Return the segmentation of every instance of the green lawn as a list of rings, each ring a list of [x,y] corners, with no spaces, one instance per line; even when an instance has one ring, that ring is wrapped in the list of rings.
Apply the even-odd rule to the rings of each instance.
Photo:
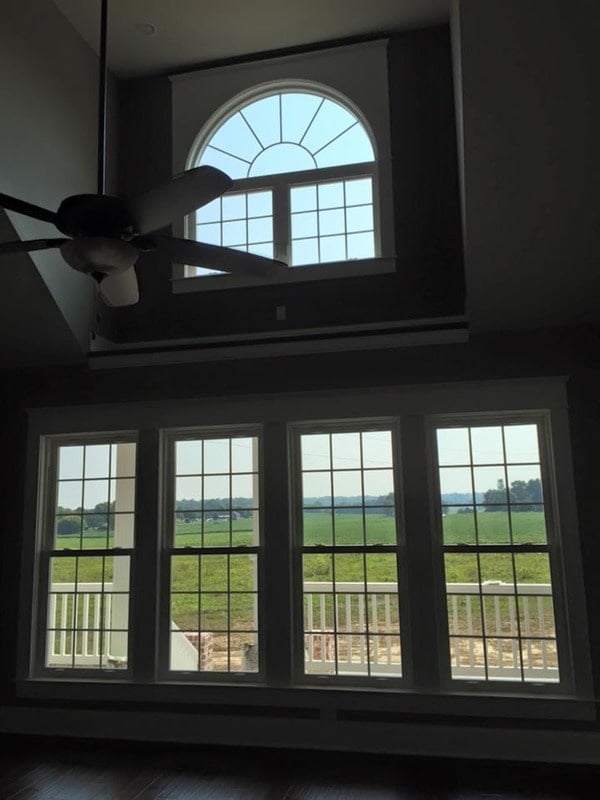
[[[248,627],[253,617],[254,557],[242,554],[230,556],[228,573],[226,556],[217,554],[202,556],[186,555],[174,556],[172,570],[172,616],[180,626],[196,627],[199,613],[202,618],[202,627],[225,627],[232,623],[238,627]],[[333,521],[328,514],[305,514],[304,533],[306,545],[331,544],[333,526],[337,545],[363,544],[363,520],[360,514],[339,514]],[[365,578],[363,555],[314,553],[305,556],[303,566],[304,581],[330,582],[334,575],[337,581],[361,581]],[[524,512],[511,516],[515,542],[543,543],[545,539],[543,513]],[[547,554],[520,554],[515,557],[518,582],[548,583],[550,579]],[[445,556],[446,580],[452,583],[477,583],[478,560],[474,555],[453,553]],[[507,512],[479,514],[478,527],[480,541],[488,544],[509,542]],[[473,516],[466,514],[452,514],[443,518],[444,539],[447,544],[474,542]],[[369,582],[396,582],[395,554],[376,553],[366,556],[366,577]],[[480,555],[479,564],[483,580],[512,581],[512,560],[509,554]],[[367,544],[393,544],[396,538],[394,517],[382,515],[366,515]],[[77,575],[80,582],[98,582],[102,580],[102,557],[80,557]],[[176,544],[181,547],[201,545],[201,522],[180,523],[176,527]],[[220,521],[205,525],[204,546],[229,545],[229,522]],[[75,558],[56,558],[53,567],[52,582],[73,582],[75,574]],[[253,544],[252,519],[232,521],[232,543],[238,545]],[[106,546],[106,533],[87,530],[83,541],[85,550]],[[104,568],[104,581],[112,580],[113,557],[106,557]],[[56,545],[75,546],[78,540],[61,536]],[[233,596],[228,618],[225,593],[229,591],[240,593]],[[200,587],[203,593],[201,610],[197,607]]]

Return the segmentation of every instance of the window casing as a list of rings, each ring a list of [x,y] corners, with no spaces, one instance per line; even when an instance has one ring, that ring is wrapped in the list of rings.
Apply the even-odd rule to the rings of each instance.
[[[273,223],[271,233],[266,219],[243,230],[248,217],[228,216],[225,210],[205,210],[174,227],[177,234],[196,238],[196,222],[216,227],[201,229],[215,243],[251,248],[262,255],[273,255],[301,268],[287,270],[280,283],[394,272],[396,267],[392,199],[389,103],[387,76],[387,40],[274,59],[263,62],[212,69],[173,77],[173,174],[202,163],[202,158],[229,173],[236,182],[232,196],[258,190],[272,193]],[[335,106],[353,119],[332,131],[333,146],[305,138],[306,153],[301,162],[286,158],[285,172],[280,172],[281,164],[266,164],[274,145],[263,122],[270,114],[265,113],[248,120],[256,129],[262,150],[258,158],[250,145],[260,146],[244,121],[241,125],[247,143],[235,154],[248,163],[226,156],[232,143],[229,139],[213,143],[212,156],[207,152],[213,135],[239,115],[245,106],[281,102],[285,117],[287,98],[302,95],[317,106],[322,102],[330,109]],[[338,183],[346,178],[369,182],[373,200],[354,204],[346,215],[341,204],[315,207],[314,218],[296,218],[291,231],[290,188]],[[173,291],[184,292],[251,285],[258,283],[238,276],[199,273],[183,267],[174,273]],[[279,123],[272,128],[295,148],[305,131]],[[345,158],[330,156],[337,145],[344,144]],[[348,136],[361,139],[344,143]],[[256,174],[259,166],[263,176]]]
[[[578,551],[573,535],[568,447],[563,388],[535,383],[506,388],[492,384],[461,389],[392,390],[346,393],[344,406],[353,412],[340,421],[340,396],[306,395],[301,398],[231,398],[214,405],[205,400],[164,409],[131,405],[104,414],[107,433],[83,437],[90,409],[70,409],[68,415],[50,417],[41,410],[31,425],[30,462],[36,464],[42,449],[40,484],[31,473],[27,497],[41,501],[39,520],[26,509],[26,530],[37,530],[37,548],[31,538],[24,546],[23,610],[20,673],[22,692],[43,691],[35,681],[47,675],[62,678],[63,685],[92,676],[93,670],[59,671],[44,664],[48,548],[41,547],[49,508],[46,469],[55,442],[115,442],[114,430],[139,430],[138,434],[118,434],[117,440],[138,441],[136,549],[122,553],[134,559],[131,575],[131,624],[127,669],[98,669],[105,683],[126,682],[132,697],[144,697],[145,687],[151,687],[153,700],[169,687],[169,700],[188,697],[182,689],[174,696],[172,683],[244,684],[249,698],[268,697],[270,689],[291,693],[302,686],[318,693],[319,687],[395,689],[385,704],[434,710],[443,695],[455,713],[484,713],[486,696],[499,694],[506,698],[506,713],[520,715],[537,696],[584,699],[589,691],[589,657],[581,631],[574,635],[573,626],[585,620]],[[439,493],[435,428],[529,425],[539,425],[542,475],[558,644],[559,681],[482,679],[481,670],[469,681],[453,676],[450,655],[444,556],[443,521]],[[309,544],[303,541],[302,471],[302,436],[327,436],[333,449],[333,436],[392,431],[392,466],[397,542],[358,545],[357,552],[340,553],[334,541]],[[241,654],[231,651],[226,669],[172,670],[170,661],[171,559],[188,558],[201,568],[202,557],[257,557],[257,583],[242,590],[251,595],[258,585],[258,671],[240,670]],[[363,650],[357,640],[352,670],[346,670],[325,636],[320,645],[321,670],[305,669],[306,632],[320,638],[322,632],[306,628],[302,567],[303,550],[309,556],[360,555],[367,568],[359,595],[369,598],[369,581],[369,557],[382,556],[397,563],[397,591],[388,577],[384,591],[400,599],[400,616],[389,621],[395,629],[375,632],[388,637],[402,635],[401,672],[380,670],[366,643],[373,630],[343,630],[346,598],[339,609],[334,635],[363,637]],[[260,475],[260,539],[212,549],[203,542],[178,541],[176,515],[199,510],[176,508],[178,467],[175,456],[177,442],[234,441],[236,437],[258,439],[259,467],[246,474]],[[358,505],[364,533],[371,521],[365,494]],[[537,409],[542,395],[548,412],[523,412],[524,404]],[[370,468],[363,461],[354,478],[363,482]],[[203,589],[199,581],[188,594],[202,595]],[[561,540],[560,529],[569,529],[568,546]],[[330,469],[316,470],[334,476],[336,468],[330,460]],[[228,622],[225,632],[214,626],[213,633],[234,633]],[[366,694],[361,702],[374,704],[374,695]],[[102,692],[97,684],[79,691]],[[371,469],[389,472],[388,462]],[[295,417],[300,406],[304,411],[302,423]],[[254,626],[244,628],[243,635],[256,633]],[[236,472],[221,473],[231,481]],[[351,599],[359,614],[360,600]],[[194,476],[206,477],[204,467]],[[101,407],[94,418],[104,419]]]

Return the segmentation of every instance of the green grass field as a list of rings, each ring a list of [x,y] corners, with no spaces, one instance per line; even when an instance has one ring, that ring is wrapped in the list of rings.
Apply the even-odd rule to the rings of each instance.
[[[242,554],[230,556],[228,573],[227,556],[218,554],[201,557],[184,554],[172,558],[172,616],[181,627],[196,627],[199,613],[203,628],[249,627],[253,618],[254,556]],[[336,545],[358,545],[363,543],[363,520],[360,514],[337,514],[333,522],[330,515],[310,513],[304,517],[304,535],[306,545],[331,544],[334,526]],[[315,553],[304,556],[303,571],[304,581],[331,582],[335,571],[336,581],[364,581],[364,557],[360,554],[337,554]],[[544,515],[535,511],[512,515],[514,541],[521,543],[545,543]],[[532,553],[515,555],[518,582],[550,583],[548,555]],[[480,541],[489,544],[509,544],[508,514],[503,511],[479,514],[478,527]],[[475,555],[451,553],[445,556],[446,580],[451,583],[474,583],[478,581],[478,561]],[[443,518],[444,540],[448,544],[475,543],[473,515],[453,514]],[[512,582],[512,560],[510,553],[480,555],[481,580]],[[373,553],[366,558],[367,582],[395,582],[397,578],[395,554]],[[366,515],[367,544],[394,544],[396,537],[394,518],[386,515]],[[77,574],[79,582],[101,582],[103,557],[80,557]],[[177,522],[176,545],[180,547],[201,545],[201,522]],[[229,522],[219,521],[205,526],[204,547],[229,546]],[[252,519],[241,519],[232,521],[232,544],[237,545],[253,545]],[[54,559],[52,582],[74,582],[75,558]],[[106,544],[106,532],[87,530],[83,540],[84,549],[103,548]],[[104,581],[113,580],[113,556],[105,558]],[[78,540],[71,537],[59,537],[57,548],[78,546]],[[233,596],[228,617],[226,595],[227,590],[241,593]],[[197,608],[199,589],[203,592],[201,609]]]

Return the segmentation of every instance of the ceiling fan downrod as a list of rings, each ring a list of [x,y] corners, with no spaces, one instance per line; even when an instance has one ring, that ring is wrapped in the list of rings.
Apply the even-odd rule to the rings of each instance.
[[[101,0],[100,45],[99,78],[98,113],[98,133],[97,192],[100,196],[105,194],[106,172],[106,139],[107,83],[107,66],[106,62],[107,42],[108,4],[108,0]]]

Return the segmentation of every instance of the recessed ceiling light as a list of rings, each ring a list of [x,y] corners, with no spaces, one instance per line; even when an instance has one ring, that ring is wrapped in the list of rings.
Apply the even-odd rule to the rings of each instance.
[[[136,31],[140,34],[146,36],[151,36],[155,34],[156,30],[155,26],[150,23],[137,23],[135,26]]]

